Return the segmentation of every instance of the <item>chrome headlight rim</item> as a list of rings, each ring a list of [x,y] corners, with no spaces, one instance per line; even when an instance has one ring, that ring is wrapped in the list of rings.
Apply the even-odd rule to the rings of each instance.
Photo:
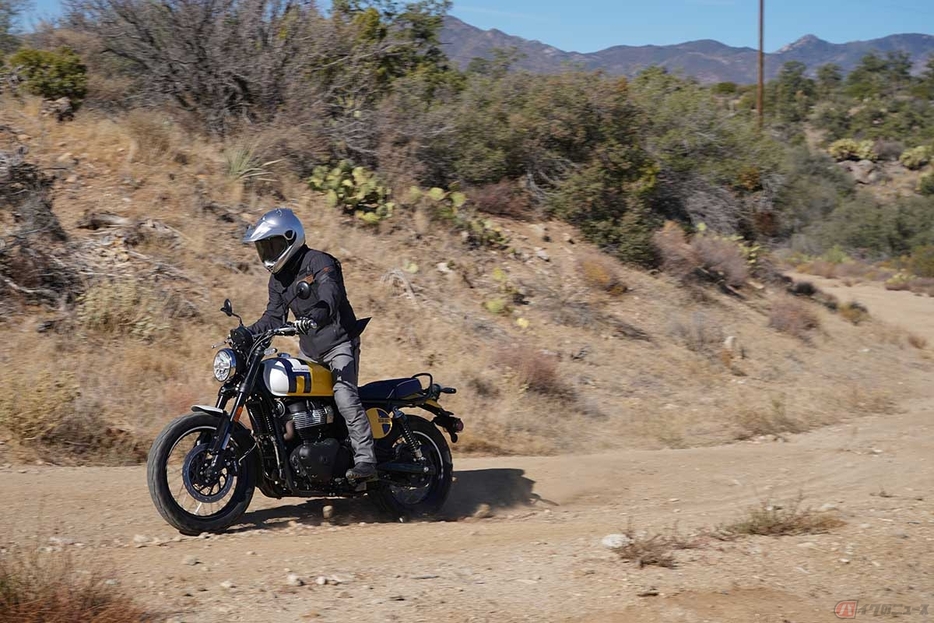
[[[219,382],[224,383],[235,377],[239,371],[239,362],[235,352],[231,349],[224,348],[217,352],[214,359],[213,366],[214,378]]]

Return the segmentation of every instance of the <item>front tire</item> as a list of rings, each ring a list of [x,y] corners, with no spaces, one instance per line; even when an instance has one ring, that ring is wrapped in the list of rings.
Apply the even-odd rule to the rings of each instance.
[[[215,479],[209,478],[204,468],[211,458],[208,449],[221,422],[218,417],[203,413],[193,413],[179,418],[170,423],[154,441],[147,462],[147,479],[151,498],[161,516],[182,534],[195,535],[205,532],[222,532],[238,520],[247,509],[253,496],[256,476],[253,461],[240,459],[250,450],[249,435],[233,433],[223,458],[220,473]]]
[[[447,441],[435,425],[421,417],[408,415],[407,419],[414,435],[420,445],[423,454],[435,468],[435,473],[426,479],[420,486],[405,487],[381,481],[376,489],[368,493],[379,508],[394,518],[422,518],[436,515],[442,508],[448,496],[453,478],[453,465],[451,453]],[[401,434],[400,425],[395,425],[390,435],[378,441],[380,447],[377,454],[384,455],[391,453],[396,461],[407,453],[408,447]]]

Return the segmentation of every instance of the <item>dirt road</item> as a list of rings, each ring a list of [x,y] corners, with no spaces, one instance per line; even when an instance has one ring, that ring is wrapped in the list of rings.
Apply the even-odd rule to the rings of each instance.
[[[779,441],[762,441],[688,450],[634,451],[583,457],[456,459],[456,480],[444,521],[407,524],[377,522],[365,500],[295,503],[257,498],[241,524],[227,534],[205,538],[178,537],[157,515],[148,497],[144,468],[68,468],[17,465],[0,470],[0,544],[71,550],[82,565],[95,565],[147,605],[174,621],[658,621],[801,622],[835,621],[834,604],[850,599],[870,608],[857,618],[873,618],[872,612],[900,613],[900,621],[934,620],[934,461],[931,450],[933,396],[906,405],[897,413],[864,418]],[[677,568],[636,567],[601,546],[601,537],[627,529],[652,533],[674,528],[686,534],[739,518],[762,499],[785,504],[801,493],[806,504],[836,514],[847,523],[825,534],[702,541],[700,548],[677,551]],[[934,300],[913,298],[920,315],[910,328],[934,340],[934,326],[922,323]],[[869,296],[860,298],[875,315],[901,322],[904,305],[878,306]],[[321,518],[325,503],[336,509],[330,523]],[[491,506],[491,517],[472,517],[483,504]],[[305,585],[289,585],[289,574],[296,574]]]

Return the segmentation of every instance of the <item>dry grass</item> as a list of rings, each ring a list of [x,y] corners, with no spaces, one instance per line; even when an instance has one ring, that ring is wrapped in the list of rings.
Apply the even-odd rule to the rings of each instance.
[[[566,383],[559,370],[557,356],[551,353],[524,346],[502,351],[499,361],[511,370],[520,387],[534,393],[555,398],[567,398],[572,397],[573,391]]]
[[[675,528],[665,533],[653,533],[637,532],[630,525],[623,534],[629,540],[625,544],[612,550],[623,560],[634,562],[641,568],[648,566],[656,566],[668,568],[674,568],[678,565],[674,553],[676,550],[694,549],[700,546],[699,539],[686,537],[678,533]]]
[[[581,278],[589,286],[613,296],[619,296],[627,292],[628,287],[620,275],[618,265],[611,257],[593,255],[585,257],[578,261]]]
[[[736,423],[739,428],[737,439],[748,439],[754,437],[766,435],[782,435],[803,432],[809,428],[803,421],[788,414],[786,400],[780,397],[773,397],[768,404],[760,407],[742,407],[736,416]]]
[[[696,312],[688,318],[677,319],[672,322],[669,333],[676,339],[685,345],[690,351],[708,356],[714,356],[721,351],[724,341],[724,333],[722,327],[702,312]]]
[[[749,278],[749,265],[739,246],[735,242],[722,238],[709,235],[697,235],[692,239],[691,244],[705,271],[730,286],[736,288],[743,286]]]
[[[225,176],[225,149],[264,137],[232,136],[229,144],[198,136],[173,137],[168,157],[131,154],[133,139],[122,118],[84,109],[71,124],[48,123],[19,103],[0,102],[0,124],[11,124],[31,136],[29,157],[46,170],[55,168],[60,153],[72,152],[77,162],[56,181],[53,210],[76,245],[83,247],[106,239],[110,232],[82,230],[74,226],[85,212],[106,210],[134,220],[158,219],[181,233],[175,246],[109,247],[114,266],[101,265],[100,272],[125,272],[154,304],[123,303],[103,286],[93,307],[14,314],[1,318],[7,337],[0,349],[4,385],[27,351],[34,364],[4,400],[33,430],[13,435],[3,423],[0,434],[23,457],[94,463],[138,460],[133,452],[122,453],[118,439],[96,442],[80,430],[146,439],[193,403],[211,402],[217,387],[210,372],[211,344],[221,340],[232,324],[216,311],[226,296],[249,323],[263,312],[268,274],[258,266],[254,250],[238,243],[245,224],[277,204],[291,204],[302,219],[313,245],[341,257],[350,296],[358,315],[375,317],[363,338],[362,382],[425,371],[462,391],[443,402],[466,420],[467,430],[453,451],[505,454],[591,452],[620,447],[682,447],[731,441],[736,437],[735,405],[752,403],[748,385],[724,382],[722,365],[664,337],[674,319],[701,308],[712,325],[723,324],[749,348],[742,367],[758,394],[791,396],[805,387],[808,398],[794,403],[793,415],[810,424],[827,421],[817,411],[844,386],[856,383],[914,383],[924,373],[908,350],[905,333],[892,344],[880,338],[876,322],[858,331],[842,325],[833,330],[848,339],[828,339],[813,348],[796,348],[787,338],[765,328],[758,311],[764,299],[728,297],[693,277],[686,282],[704,297],[694,299],[681,282],[612,264],[632,294],[616,297],[603,295],[604,275],[591,288],[582,282],[579,261],[600,252],[582,240],[544,261],[524,261],[539,242],[521,236],[528,224],[490,217],[513,235],[516,255],[467,249],[459,237],[431,220],[400,210],[379,232],[358,228],[339,218],[296,177],[276,171],[285,200],[271,197]],[[530,325],[522,330],[511,316],[495,316],[480,309],[480,301],[506,296],[488,276],[500,266],[526,300],[512,303]],[[406,274],[412,286],[410,297],[378,281],[404,261],[419,265],[420,271]],[[202,316],[171,318],[160,292],[184,295]],[[684,342],[716,348],[717,331],[694,333],[689,328]],[[581,235],[565,223],[548,224],[554,243]],[[690,274],[701,264],[680,230],[675,245],[688,257]],[[72,439],[44,427],[73,418],[78,423]],[[52,375],[63,384],[35,390],[29,384]],[[527,355],[501,354],[504,344],[524,343]],[[44,320],[58,321],[62,329],[37,334],[34,329]],[[153,262],[121,261],[127,250],[147,255]],[[116,328],[135,326],[142,315],[142,340]],[[295,354],[295,345],[278,339],[275,346]],[[146,330],[147,318],[171,330]],[[170,154],[176,149],[190,156],[185,164]],[[871,348],[872,357],[852,357],[861,348]],[[433,268],[446,262],[453,272],[442,274]],[[169,272],[152,271],[157,263]]]
[[[845,523],[833,514],[814,511],[809,508],[801,508],[803,498],[799,497],[784,504],[772,503],[766,500],[756,506],[750,507],[742,517],[734,522],[718,527],[716,533],[725,536],[778,536],[812,534],[822,534],[841,526]]]
[[[138,623],[157,620],[115,586],[107,584],[100,575],[81,573],[70,558],[62,554],[36,554],[8,553],[0,554],[0,623]]]
[[[702,264],[697,252],[688,241],[685,232],[676,223],[666,222],[663,228],[654,234],[653,241],[661,257],[662,267],[665,272],[682,281],[686,280],[700,268]]]
[[[134,110],[128,114],[123,123],[129,136],[132,140],[130,160],[153,164],[172,158],[178,158],[178,153],[176,147],[178,140],[178,130],[167,116],[154,111],[142,110]]]
[[[820,327],[820,319],[816,312],[809,307],[807,303],[789,296],[781,296],[773,302],[769,317],[769,327],[798,338],[804,341],[808,341],[810,337],[809,333]]]
[[[857,325],[870,319],[870,315],[868,309],[863,305],[856,301],[852,301],[838,306],[837,310],[840,316],[852,324]]]

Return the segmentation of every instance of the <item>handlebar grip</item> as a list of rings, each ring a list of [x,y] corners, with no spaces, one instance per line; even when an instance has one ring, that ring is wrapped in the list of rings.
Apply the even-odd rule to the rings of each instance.
[[[456,388],[450,387],[442,387],[441,386],[440,391],[445,394],[456,394],[457,392]]]

